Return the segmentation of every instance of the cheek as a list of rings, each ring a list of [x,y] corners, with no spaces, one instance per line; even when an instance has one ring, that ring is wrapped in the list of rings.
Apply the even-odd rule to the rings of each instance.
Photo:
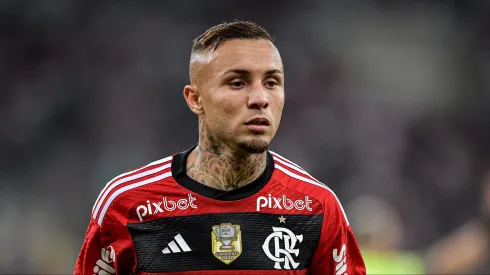
[[[211,111],[210,114],[217,125],[215,126],[222,128],[224,127],[229,128],[228,126],[233,123],[232,121],[236,116],[238,109],[233,103],[233,101],[228,98],[215,98],[212,102],[211,106],[209,106]]]
[[[233,102],[228,99],[223,99],[225,100],[221,100],[219,105],[222,113],[228,115],[232,115],[237,112],[237,106],[234,105]]]
[[[273,99],[273,108],[275,115],[281,115],[284,105],[285,101],[284,92],[276,94],[272,97]]]
[[[210,91],[209,90],[208,96],[205,101],[206,103],[204,107],[205,107],[205,111],[209,117],[210,116],[215,117],[216,119],[220,118],[218,116],[228,113],[230,113],[231,109],[229,100],[226,97],[222,95],[222,91],[219,90],[221,89],[215,89]]]
[[[215,99],[213,106],[216,115],[221,116],[221,119],[223,119],[231,117],[235,114],[237,113],[237,109],[238,107],[233,97],[227,96],[223,96],[225,97],[219,97]]]

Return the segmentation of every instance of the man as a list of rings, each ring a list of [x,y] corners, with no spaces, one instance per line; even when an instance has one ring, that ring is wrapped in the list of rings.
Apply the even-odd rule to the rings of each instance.
[[[153,162],[139,169],[120,175],[109,182],[101,192],[93,208],[92,216],[74,272],[78,274],[331,274],[365,274],[365,267],[355,239],[341,205],[333,192],[294,163],[267,149],[278,128],[284,103],[284,77],[282,60],[268,33],[255,23],[237,21],[214,26],[194,40],[190,63],[190,84],[184,87],[184,96],[189,108],[199,117],[199,142],[187,151]]]

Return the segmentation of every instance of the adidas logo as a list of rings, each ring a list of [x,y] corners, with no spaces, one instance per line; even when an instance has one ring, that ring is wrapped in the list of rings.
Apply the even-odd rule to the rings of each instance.
[[[168,245],[168,247],[164,248],[162,251],[163,254],[177,253],[182,252],[187,252],[192,251],[188,245],[180,234],[179,234],[174,237],[174,239]]]

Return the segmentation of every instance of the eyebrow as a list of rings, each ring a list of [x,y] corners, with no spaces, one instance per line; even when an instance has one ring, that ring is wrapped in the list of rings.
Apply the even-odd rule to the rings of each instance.
[[[234,73],[244,75],[249,75],[250,73],[251,72],[247,70],[235,69],[230,69],[223,73],[223,75],[229,74],[230,73]],[[273,69],[268,71],[264,74],[266,75],[279,74],[283,74],[283,72],[281,70],[277,69]]]

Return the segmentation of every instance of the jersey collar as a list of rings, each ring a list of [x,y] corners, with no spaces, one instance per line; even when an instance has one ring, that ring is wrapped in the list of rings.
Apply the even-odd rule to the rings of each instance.
[[[269,181],[272,176],[274,168],[274,163],[272,155],[267,151],[267,161],[265,170],[256,180],[242,187],[230,191],[226,191],[213,188],[198,182],[188,176],[186,172],[186,166],[187,158],[192,151],[197,145],[196,145],[183,152],[174,155],[171,166],[173,178],[175,179],[178,184],[185,188],[202,196],[218,200],[227,201],[231,201],[243,199],[252,196],[261,190]]]

